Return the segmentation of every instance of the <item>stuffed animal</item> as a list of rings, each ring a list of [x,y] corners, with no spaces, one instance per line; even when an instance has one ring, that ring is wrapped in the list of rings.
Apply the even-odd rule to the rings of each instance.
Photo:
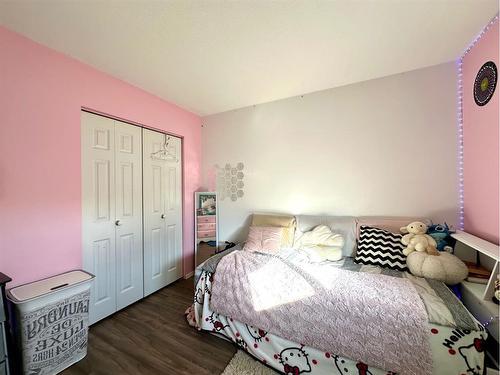
[[[407,258],[406,262],[409,270],[415,276],[433,279],[442,281],[448,285],[454,285],[459,283],[467,277],[468,273],[468,268],[459,258],[446,252],[438,253],[438,256],[433,256],[423,252],[412,252]]]
[[[422,252],[426,252],[431,255],[436,255],[439,253],[436,249],[437,242],[430,236],[426,234],[427,230],[427,225],[421,222],[416,221],[409,224],[405,227],[401,227],[400,230],[403,233],[407,233],[402,237],[401,241],[403,245],[408,246],[402,252],[407,256],[414,251]]]
[[[492,297],[494,303],[499,304],[500,302],[500,275],[497,275],[497,279],[495,280],[494,287],[494,294],[493,299]]]
[[[446,222],[444,225],[440,224],[434,224],[429,227],[426,233],[435,239],[437,245],[436,247],[438,251],[446,251],[449,247],[452,251],[452,239],[450,235],[452,233],[454,233],[454,231],[450,229]]]

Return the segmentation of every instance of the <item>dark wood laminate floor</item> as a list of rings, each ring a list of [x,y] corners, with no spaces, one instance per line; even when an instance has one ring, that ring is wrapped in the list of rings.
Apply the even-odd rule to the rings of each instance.
[[[232,344],[205,332],[198,332],[187,324],[183,313],[192,301],[193,291],[193,278],[186,280],[180,280],[175,283],[95,324],[90,328],[88,354],[84,359],[63,372],[64,375],[101,374],[200,374],[220,374],[237,350]]]

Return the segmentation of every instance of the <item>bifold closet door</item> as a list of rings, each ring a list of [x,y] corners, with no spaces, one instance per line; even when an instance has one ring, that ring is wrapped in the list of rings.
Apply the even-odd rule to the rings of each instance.
[[[91,289],[90,322],[93,323],[113,313],[117,310],[143,297],[142,204],[142,153],[141,128],[83,111],[81,116],[82,176],[82,232],[83,268],[96,276]]]
[[[143,248],[142,225],[142,128],[117,121],[115,121],[115,169],[116,213],[115,217],[116,237],[116,279],[117,309],[120,309],[144,297],[143,282]]]
[[[103,117],[94,115],[83,111],[81,116],[82,156],[82,226],[83,268],[96,276],[91,286],[90,322],[92,323],[116,311],[116,277],[115,250],[115,201],[114,136],[114,121]]]
[[[168,136],[151,130],[143,129],[143,190],[144,226],[144,294],[148,295],[176,280],[182,276],[182,179],[181,167],[182,163],[181,142],[179,138]],[[168,155],[159,155],[154,153],[165,148],[167,142]]]

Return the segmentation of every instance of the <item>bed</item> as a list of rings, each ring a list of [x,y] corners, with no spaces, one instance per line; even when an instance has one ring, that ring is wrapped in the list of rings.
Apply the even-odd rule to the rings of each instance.
[[[370,225],[393,230],[407,223],[407,219],[298,216],[296,237],[320,224],[328,225],[346,237],[345,256],[341,261],[310,265],[306,256],[295,249],[283,249],[277,256],[251,255],[236,247],[206,261],[196,269],[194,303],[188,310],[188,321],[199,330],[208,331],[229,340],[261,362],[284,374],[424,374],[448,375],[463,374],[482,374],[484,366],[484,341],[487,337],[484,329],[445,285],[439,282],[417,278],[406,272],[398,272],[374,266],[355,264],[352,259],[356,239],[360,225]],[[408,301],[408,307],[401,307],[402,311],[382,305],[390,305],[390,296],[373,296],[372,305],[365,309],[348,306],[347,310],[340,312],[332,305],[321,306],[308,295],[278,303],[289,315],[271,315],[275,308],[256,296],[253,289],[247,297],[231,292],[238,287],[231,278],[247,278],[248,275],[230,275],[218,262],[230,263],[231,258],[237,260],[240,269],[242,262],[260,260],[256,263],[260,280],[271,280],[268,290],[276,290],[279,294],[281,272],[302,274],[309,271],[317,285],[325,283],[335,275],[327,289],[337,298],[340,289],[330,288],[346,279],[384,285],[387,292],[400,286],[419,294],[416,300],[426,308],[427,318],[423,326],[410,321],[407,327],[402,317],[415,301]],[[379,308],[383,319],[360,328],[361,324],[353,324],[353,316],[358,313],[357,319]],[[294,316],[294,304],[301,304],[307,308],[311,303],[315,306],[307,314]],[[337,329],[332,322],[345,318],[352,328],[347,330]],[[418,351],[419,345],[427,345],[430,350],[427,358]],[[263,307],[256,306],[250,315],[248,303],[265,303]],[[314,289],[323,300],[324,285]],[[361,300],[372,300],[372,294],[366,294]],[[404,358],[404,364],[394,362],[394,358]],[[218,294],[228,294],[222,299],[213,293],[218,290]],[[314,315],[323,316],[323,321],[314,319]],[[388,312],[395,311],[392,322]],[[283,285],[298,277],[293,275]],[[366,339],[381,332],[382,336]],[[293,285],[294,294],[299,289],[297,285]],[[382,352],[381,347],[393,349]],[[388,304],[379,302],[384,297]],[[274,263],[277,267],[267,270]],[[419,344],[419,335],[424,338]],[[363,290],[371,288],[365,284]],[[406,287],[411,284],[416,289]],[[390,325],[398,326],[391,330]]]

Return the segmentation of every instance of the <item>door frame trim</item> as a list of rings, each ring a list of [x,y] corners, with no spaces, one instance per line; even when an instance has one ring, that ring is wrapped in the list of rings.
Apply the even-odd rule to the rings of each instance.
[[[96,110],[86,107],[82,106],[81,111],[87,112],[93,114],[105,117],[110,119],[119,121],[127,123],[131,125],[151,130],[179,138],[183,140],[184,136],[155,127],[147,125],[120,117]]]

